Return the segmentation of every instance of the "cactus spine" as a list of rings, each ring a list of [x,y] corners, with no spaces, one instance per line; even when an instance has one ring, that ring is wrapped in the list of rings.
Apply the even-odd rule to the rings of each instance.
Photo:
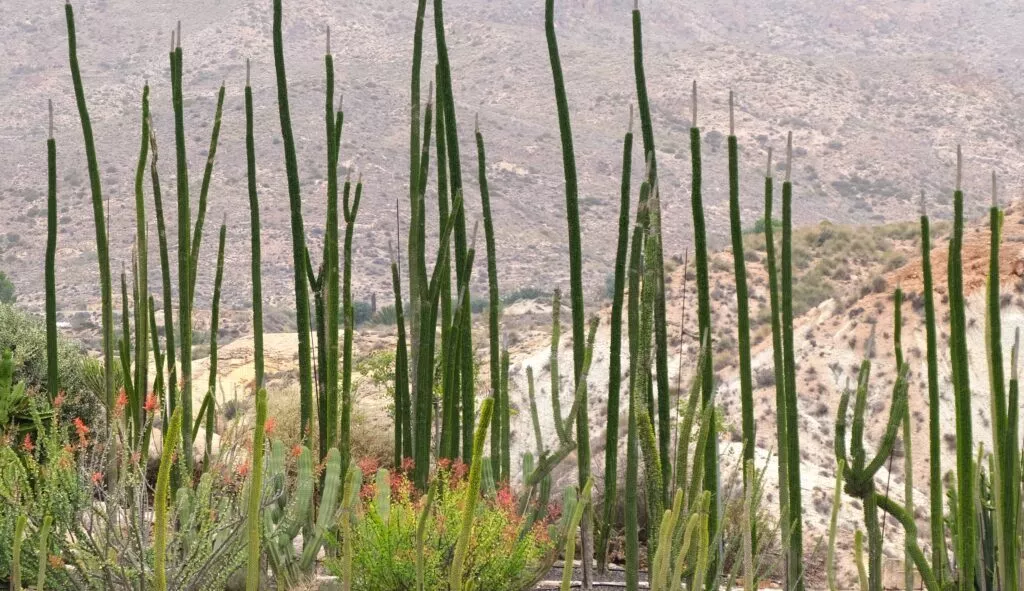
[[[115,404],[115,396],[113,378],[114,367],[113,362],[114,352],[113,303],[106,222],[96,149],[78,60],[73,7],[68,0],[65,6],[70,66],[78,111],[84,139],[92,200],[102,301],[101,322],[103,337],[104,396],[106,404],[106,412],[107,424],[113,424]],[[109,489],[115,485],[117,460],[115,446],[108,446],[106,480]]]
[[[304,441],[309,442],[312,431],[312,411],[313,401],[308,287],[305,274],[305,239],[301,205],[301,193],[296,152],[289,107],[282,30],[282,0],[274,0],[273,29],[274,50],[280,124],[284,149],[289,198],[298,341],[300,396],[300,427]]]
[[[60,388],[59,379],[56,318],[56,289],[55,266],[57,243],[57,190],[56,145],[53,133],[53,103],[49,100],[49,136],[47,142],[48,163],[47,168],[48,187],[47,218],[47,242],[45,272],[46,296],[47,364],[47,391],[51,401],[58,395]]]
[[[463,512],[460,532],[456,544],[450,572],[449,586],[452,591],[461,591],[463,569],[473,523],[473,517],[480,490],[484,439],[486,438],[494,402],[491,397],[483,401],[480,408],[480,419],[473,438],[473,460],[471,464],[467,489],[467,500]]]
[[[260,586],[261,571],[260,532],[261,527],[260,518],[260,503],[262,492],[264,451],[265,447],[265,424],[267,416],[267,391],[261,387],[257,390],[256,401],[256,422],[253,442],[252,477],[249,487],[249,495],[247,503],[247,533],[248,539],[247,554],[246,591],[257,591]]]

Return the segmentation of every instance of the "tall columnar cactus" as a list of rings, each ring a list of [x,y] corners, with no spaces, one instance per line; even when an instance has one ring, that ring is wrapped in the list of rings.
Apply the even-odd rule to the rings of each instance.
[[[170,265],[166,226],[163,210],[162,193],[158,170],[158,150],[155,132],[150,122],[150,147],[151,155],[150,168],[154,202],[154,209],[157,225],[162,284],[162,305],[164,317],[164,333],[166,341],[165,355],[167,371],[165,399],[161,401],[161,408],[166,416],[172,413],[177,405],[177,365],[175,359],[175,337]]]
[[[135,179],[136,240],[137,262],[133,271],[136,284],[136,292],[140,295],[136,299],[135,314],[134,318],[137,332],[135,340],[135,355],[136,363],[134,379],[138,397],[144,399],[148,391],[149,344],[148,331],[149,326],[148,301],[149,292],[148,281],[148,236],[144,190],[145,174],[150,142],[150,122],[149,87],[147,83],[143,89],[142,104],[141,143]],[[136,404],[134,410],[141,421],[140,405]]]
[[[172,102],[175,124],[177,199],[179,314],[178,326],[180,337],[181,383],[182,432],[188,439],[192,431],[192,365],[191,258],[191,214],[182,89],[183,60],[179,27],[178,35],[175,46],[170,56],[171,68]],[[193,464],[193,451],[191,445],[183,445],[184,464],[190,468]]]
[[[712,334],[711,320],[710,287],[706,229],[702,193],[701,133],[697,123],[697,87],[694,81],[692,95],[692,113],[690,135],[692,171],[691,180],[691,206],[693,221],[696,262],[696,277],[698,300],[698,325],[700,334]],[[710,443],[704,453],[704,489],[711,493],[709,511],[708,532],[717,532],[719,507],[718,492],[718,462],[717,435],[713,431],[710,435]],[[710,350],[708,356],[702,377],[702,398],[705,402],[713,396],[714,385],[713,364]],[[710,572],[714,572],[718,553],[717,549],[711,549],[712,554]]]
[[[247,178],[250,218],[251,262],[254,350],[254,387],[257,391],[264,387],[264,346],[262,298],[260,212],[256,176],[253,104],[253,96],[250,77],[251,67],[247,58],[246,65],[245,108],[246,118],[246,146]]]
[[[555,420],[556,433],[560,441],[565,442],[571,438],[570,434],[565,433],[561,418],[562,414],[560,398],[561,382],[559,358],[561,334],[561,290],[556,288],[553,295],[552,304],[551,350],[549,360],[549,370],[551,386],[551,397],[552,409]]]
[[[298,342],[300,405],[300,427],[304,440],[308,442],[312,432],[313,397],[312,384],[312,356],[310,338],[309,301],[308,286],[305,271],[305,241],[304,226],[301,208],[301,192],[295,143],[290,114],[283,42],[282,13],[282,0],[274,0],[273,35],[279,114],[284,151],[289,197]]]
[[[47,241],[45,271],[46,297],[47,361],[47,391],[51,401],[57,396],[60,389],[58,365],[56,314],[56,290],[55,267],[57,244],[57,182],[56,159],[56,144],[53,133],[53,103],[49,100],[49,133],[47,143],[48,164],[47,169],[48,187],[47,216]]]
[[[802,575],[803,555],[803,540],[799,432],[800,428],[798,418],[796,383],[792,293],[793,289],[792,258],[792,184],[791,180],[792,158],[792,132],[787,137],[787,150],[786,173],[783,189],[781,295],[783,364],[786,399],[787,478],[788,506],[788,540],[790,552],[788,559],[790,583],[796,591],[803,591],[805,579]],[[766,220],[766,225],[771,225],[771,220]]]
[[[914,503],[912,438],[911,414],[908,409],[904,414],[902,425],[904,464],[904,509],[908,515],[915,515]],[[902,345],[902,315],[903,293],[898,284],[894,296],[894,332],[893,336],[896,364],[898,368],[904,366],[904,359]],[[914,579],[910,540],[908,535],[905,545],[904,560],[904,567],[905,589],[913,589]]]
[[[922,190],[921,199],[921,254],[926,338],[929,415],[929,485],[931,548],[931,561],[941,585],[945,581],[947,564],[946,540],[943,516],[943,492],[942,487],[939,385],[937,354],[937,334],[931,261],[931,247],[930,222],[926,206],[925,194]]]
[[[836,568],[836,540],[838,521],[838,516],[842,498],[843,474],[845,467],[845,462],[840,459],[837,464],[836,477],[833,493],[832,507],[830,515],[827,553],[826,558],[826,568],[827,582],[829,591],[838,591],[837,575]]]
[[[475,508],[479,496],[483,458],[484,439],[486,438],[494,402],[492,397],[484,400],[480,407],[480,416],[473,440],[473,460],[470,467],[469,478],[467,488],[467,500],[463,511],[460,531],[458,536],[450,569],[449,588],[453,591],[461,591],[463,570],[473,524]]]
[[[219,90],[211,135],[200,191],[198,209],[190,243],[190,273],[189,284],[192,291],[190,295],[191,299],[190,306],[194,306],[196,281],[198,270],[198,262],[206,214],[208,207],[208,197],[218,144],[226,89],[223,82]]]
[[[501,388],[501,356],[499,340],[500,298],[497,273],[495,237],[491,209],[487,173],[486,155],[483,135],[477,122],[475,134],[478,160],[478,172],[486,250],[489,305],[488,318],[490,377],[492,394],[498,401],[494,416],[499,424],[504,420],[504,405],[499,393]],[[492,435],[491,460],[495,461],[495,439]],[[497,437],[500,446],[502,437]],[[502,456],[501,463],[507,459]],[[496,431],[492,424],[492,432]]]
[[[114,369],[113,295],[111,281],[106,221],[97,154],[78,60],[73,7],[68,0],[65,6],[70,66],[78,111],[83,133],[92,200],[102,301],[101,312],[101,323],[103,338],[104,395],[108,424],[113,424],[115,404],[115,397],[113,377]],[[115,446],[108,446],[106,478],[108,488],[115,486],[117,458]]]
[[[586,323],[583,297],[582,260],[577,171],[572,130],[565,84],[558,47],[554,19],[554,0],[545,0],[545,27],[549,57],[553,77],[562,148],[566,201],[566,215],[569,239],[570,281],[574,370],[575,383],[584,389],[584,397],[576,424],[578,472],[578,482],[582,485],[590,478],[590,451],[588,406],[585,392],[586,385],[580,383],[585,353],[585,337]],[[592,509],[587,508],[582,527],[582,541],[583,583],[585,589],[590,589],[593,553],[592,542]]]
[[[421,156],[420,128],[421,124],[421,80],[424,21],[427,0],[418,0],[413,42],[410,100],[410,161],[409,194],[410,216],[407,265],[410,304],[409,311],[411,344],[410,365],[411,375],[416,375],[418,365],[419,323],[422,291],[426,278],[425,253],[425,233],[421,232],[425,219],[425,212],[421,207],[426,178],[421,185],[421,169],[426,167]],[[429,138],[430,130],[429,114],[423,130],[424,135]],[[428,138],[423,146],[429,146]]]
[[[958,505],[956,513],[956,555],[962,560],[958,565],[958,586],[961,591],[969,591],[974,587],[976,545],[975,500],[974,472],[972,415],[966,335],[965,301],[963,288],[962,253],[964,218],[964,195],[961,189],[962,167],[962,154],[958,145],[956,182],[954,194],[954,209],[953,232],[950,240],[947,270],[950,318],[950,356],[952,360],[952,376],[956,414],[955,423],[957,438],[957,493]]]
[[[618,235],[615,264],[614,286],[610,325],[610,342],[607,417],[605,449],[605,483],[602,504],[602,514],[596,551],[599,571],[604,572],[607,560],[607,552],[616,502],[618,483],[617,470],[620,408],[619,403],[622,368],[621,356],[623,309],[626,275],[627,251],[629,239],[633,130],[633,109],[630,105],[630,119],[623,143],[623,156]]]
[[[729,99],[729,110],[730,132],[728,138],[730,213],[730,226],[737,304],[739,370],[743,445],[743,463],[753,460],[756,440],[753,405],[753,392],[748,297],[739,195],[738,142],[735,134],[733,94],[730,90]],[[749,484],[744,471],[744,484]]]
[[[320,435],[320,459],[324,458],[329,447],[335,444],[338,422],[338,352],[339,302],[338,213],[338,192],[337,171],[343,122],[343,113],[340,107],[336,113],[334,103],[334,68],[330,40],[330,31],[328,27],[325,57],[326,86],[325,93],[325,142],[327,146],[327,202],[326,227],[321,277],[320,298],[326,290],[326,309],[322,315],[323,325],[320,330],[323,343],[321,347],[322,355],[321,370],[324,376],[320,388],[320,396],[323,402],[318,410],[318,431]],[[346,196],[350,185],[346,180]],[[346,272],[349,264],[346,258]]]
[[[218,359],[218,339],[220,307],[223,280],[226,234],[226,214],[225,219],[220,228],[213,298],[211,308],[211,314],[209,344],[210,352],[209,381],[206,399],[204,465],[208,465],[212,457],[212,444],[216,418],[217,365]]]
[[[173,413],[169,427],[164,437],[162,452],[158,473],[154,498],[154,509],[153,544],[155,587],[159,591],[167,591],[167,576],[166,567],[169,518],[168,513],[168,492],[170,484],[171,470],[176,457],[182,433],[182,419],[183,409],[180,405]]]
[[[593,481],[592,476],[582,488],[568,523],[566,539],[563,555],[564,563],[561,591],[569,591],[571,587],[571,581],[573,573],[573,561],[576,545],[575,531],[580,525],[587,506],[589,505]]]
[[[790,549],[789,541],[791,526],[789,515],[788,473],[789,441],[787,434],[786,390],[783,355],[779,283],[774,234],[773,198],[772,151],[769,147],[765,178],[765,202],[764,229],[766,244],[766,264],[768,273],[776,410],[776,438],[777,444],[779,481],[780,527],[783,547]],[[790,589],[796,580],[796,566],[800,564],[792,552],[788,551],[784,555],[786,588]]]
[[[671,411],[668,368],[668,352],[663,243],[660,228],[655,230],[655,262],[653,270],[657,284],[654,296],[654,329],[655,351],[654,362],[657,381],[657,430],[659,450],[661,458],[668,458],[671,441],[670,415]],[[634,0],[632,16],[634,72],[641,125],[644,153],[649,163],[649,179],[652,186],[657,186],[657,172],[656,151],[651,113],[647,91],[643,52],[642,23],[638,0]],[[669,501],[669,483],[671,479],[671,464],[667,461],[662,463],[662,491],[664,504]],[[661,207],[656,203],[650,207]]]
[[[260,544],[261,538],[261,530],[260,507],[263,488],[263,470],[265,443],[265,424],[267,416],[267,393],[265,389],[259,388],[256,395],[256,421],[253,442],[253,456],[251,470],[252,477],[249,485],[246,520],[248,545],[247,550],[246,591],[258,591],[262,572]]]

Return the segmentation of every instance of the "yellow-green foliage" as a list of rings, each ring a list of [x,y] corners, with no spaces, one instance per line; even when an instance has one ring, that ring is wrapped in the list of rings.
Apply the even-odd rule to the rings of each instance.
[[[352,591],[377,591],[383,589],[416,589],[416,534],[420,512],[424,504],[424,497],[414,491],[411,482],[403,475],[394,473],[391,477],[392,493],[386,518],[376,509],[376,484],[365,484],[361,495],[362,503],[353,531]],[[474,524],[466,557],[463,581],[473,581],[476,589],[492,591],[518,591],[529,586],[537,577],[538,571],[547,569],[548,561],[555,549],[549,536],[547,522],[536,523],[524,536],[519,536],[522,520],[516,509],[517,502],[506,487],[499,491],[495,500],[480,499],[475,509]],[[448,565],[462,525],[462,514],[467,498],[467,481],[468,467],[460,463],[449,465],[438,472],[438,495],[426,519],[424,542],[424,591],[440,591],[448,588]],[[328,570],[340,575],[342,568],[340,561],[328,561]]]

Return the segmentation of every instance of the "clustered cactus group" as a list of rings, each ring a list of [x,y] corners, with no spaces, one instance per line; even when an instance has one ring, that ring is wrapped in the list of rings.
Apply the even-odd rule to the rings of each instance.
[[[408,299],[403,299],[402,248],[392,249],[391,275],[398,328],[395,362],[393,463],[398,467],[411,460],[414,485],[428,494],[418,533],[417,581],[423,588],[423,524],[439,491],[431,482],[432,464],[441,458],[469,464],[470,498],[452,556],[449,589],[461,590],[477,495],[511,482],[517,460],[522,473],[519,507],[528,528],[545,518],[556,466],[575,452],[578,479],[563,521],[566,565],[562,588],[567,590],[578,530],[584,588],[606,569],[616,526],[622,392],[626,394],[624,521],[626,589],[640,588],[641,523],[645,523],[650,589],[717,588],[741,569],[745,588],[754,589],[763,573],[755,564],[756,549],[771,532],[755,525],[761,478],[757,469],[750,325],[733,94],[729,92],[729,215],[736,296],[744,506],[740,547],[725,538],[712,336],[713,324],[697,89],[693,84],[690,126],[692,213],[699,344],[688,395],[673,409],[670,384],[663,227],[653,119],[644,70],[642,20],[638,2],[632,12],[633,60],[645,172],[633,204],[633,107],[625,136],[611,312],[607,412],[602,495],[592,470],[588,382],[595,349],[598,316],[587,319],[576,157],[568,96],[555,29],[555,0],[545,0],[545,28],[561,142],[568,241],[572,403],[565,414],[559,368],[563,296],[554,292],[550,368],[556,448],[545,448],[531,367],[526,369],[535,452],[511,458],[510,353],[503,344],[495,235],[483,130],[477,120],[475,136],[486,257],[489,397],[478,402],[470,302],[477,229],[468,231],[457,119],[442,0],[432,2],[437,61],[425,103],[421,93],[426,0],[419,0],[412,45],[409,195],[404,272]],[[351,458],[354,347],[353,246],[364,183],[338,177],[345,111],[336,96],[330,30],[326,32],[325,142],[327,163],[325,238],[318,264],[308,242],[284,58],[282,0],[273,0],[273,39],[279,121],[287,174],[298,349],[301,442],[295,477],[287,475],[283,443],[268,438],[263,339],[260,222],[253,107],[248,61],[245,91],[246,159],[250,213],[256,416],[246,502],[235,524],[208,547],[245,567],[247,589],[262,588],[269,567],[277,588],[288,588],[311,574],[326,537],[340,536],[345,590],[353,583],[351,532],[363,476]],[[136,236],[131,268],[121,274],[122,328],[115,342],[114,301],[103,190],[76,45],[74,11],[65,5],[71,71],[87,157],[102,297],[104,399],[111,432],[104,473],[107,488],[115,489],[125,464],[113,442],[115,432],[144,458],[154,426],[149,396],[157,397],[165,431],[153,503],[152,582],[159,591],[196,574],[184,569],[169,576],[168,553],[192,543],[188,518],[205,502],[217,412],[217,333],[227,225],[220,227],[210,330],[211,376],[197,414],[193,412],[192,351],[195,284],[226,89],[221,85],[194,221],[187,160],[182,76],[184,65],[180,26],[172,35],[170,74],[175,132],[177,239],[177,318],[148,82],[142,91],[140,152],[135,177]],[[915,569],[928,589],[1019,589],[1021,581],[1022,508],[1017,345],[1007,384],[1001,335],[999,257],[1002,216],[993,182],[986,334],[994,438],[988,455],[975,449],[961,252],[965,227],[959,150],[953,228],[948,257],[949,344],[955,405],[957,463],[945,510],[940,457],[938,326],[933,291],[929,218],[922,198],[921,243],[929,413],[929,554],[919,544],[912,486],[908,400],[910,365],[901,354],[902,291],[896,288],[894,338],[898,370],[885,434],[869,457],[864,434],[871,361],[863,361],[856,389],[842,393],[835,424],[836,484],[862,504],[868,554],[864,577],[867,589],[880,591],[883,547],[880,511],[893,517],[905,529],[908,589]],[[780,243],[773,234],[774,184],[771,150],[764,181],[764,222],[775,396],[783,587],[799,591],[806,585],[793,297],[793,146],[791,133],[786,148]],[[48,153],[48,226],[45,275],[49,397],[58,396],[55,265],[58,191],[51,105]],[[907,478],[902,505],[878,489],[876,479],[902,434]],[[150,293],[145,179],[149,165],[162,282],[159,294]],[[434,152],[439,239],[432,270],[427,271],[426,223],[431,148]],[[829,534],[829,585],[834,589],[838,491]],[[20,586],[18,559],[26,523],[21,519],[15,534],[13,584]],[[202,465],[192,456],[200,425],[206,427]],[[128,405],[120,416],[115,381],[118,369]],[[156,297],[163,307],[163,343],[156,323]],[[376,475],[378,494],[387,495],[387,472]],[[845,430],[853,397],[849,454]],[[376,499],[374,510],[387,512],[387,496]],[[621,350],[624,322],[628,351]]]

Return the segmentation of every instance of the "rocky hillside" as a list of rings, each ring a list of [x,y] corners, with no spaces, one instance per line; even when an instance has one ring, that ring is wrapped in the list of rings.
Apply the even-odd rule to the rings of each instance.
[[[699,2],[643,1],[647,70],[656,129],[669,253],[681,253],[689,241],[689,81],[696,78],[702,87],[699,121],[705,132],[705,177],[710,232],[720,240],[726,230],[725,173],[726,90],[736,90],[744,179],[758,179],[767,146],[780,147],[787,130],[795,133],[798,222],[873,223],[912,218],[914,196],[922,186],[934,195],[944,188],[955,142],[964,142],[969,162],[967,187],[983,186],[988,169],[995,168],[1018,191],[1021,107],[1024,10],[1017,3],[880,0],[821,3],[810,0]],[[197,293],[197,306],[208,306],[218,221],[227,213],[228,239],[225,305],[242,313],[249,308],[248,223],[244,157],[242,91],[245,58],[253,58],[258,166],[263,222],[264,289],[272,307],[289,308],[292,282],[287,201],[273,78],[270,0],[181,1],[171,4],[122,0],[76,1],[80,52],[110,213],[113,265],[128,260],[134,232],[132,192],[142,83],[150,80],[165,191],[173,186],[167,41],[176,19],[183,23],[186,130],[193,185],[205,159],[217,88],[224,81],[228,90]],[[490,149],[488,170],[497,227],[500,280],[504,289],[567,284],[564,211],[557,127],[543,32],[543,1],[448,0],[446,9],[466,172],[476,171],[470,121],[477,112]],[[386,244],[395,234],[394,204],[405,210],[409,67],[414,10],[400,0],[355,0],[342,7],[316,0],[293,0],[286,4],[285,33],[307,232],[314,246],[321,240],[325,199],[322,105],[324,29],[332,25],[338,74],[347,114],[342,153],[343,172],[362,172],[367,191],[357,229],[354,273],[357,299],[389,293]],[[64,319],[90,332],[98,297],[92,224],[82,144],[68,71],[63,9],[31,0],[6,0],[0,30],[0,173],[0,194],[10,214],[0,218],[0,268],[13,278],[24,306],[41,308],[45,213],[45,100],[55,100],[60,173],[59,299]],[[621,137],[633,95],[629,0],[564,0],[557,5],[558,30],[572,109],[581,182],[586,279],[596,303],[614,255],[605,237],[615,230]],[[745,182],[742,202],[749,220],[759,215],[758,182]],[[467,175],[467,205],[473,218],[480,212],[475,177]],[[157,285],[159,267],[153,247],[151,285]]]

